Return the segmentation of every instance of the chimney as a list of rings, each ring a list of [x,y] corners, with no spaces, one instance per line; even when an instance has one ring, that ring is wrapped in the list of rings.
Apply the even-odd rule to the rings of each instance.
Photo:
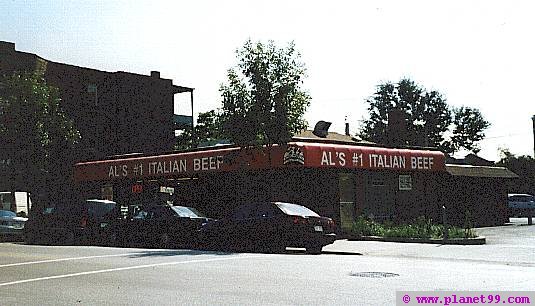
[[[0,52],[6,53],[10,53],[15,52],[15,43],[8,42],[4,41],[0,41]]]
[[[151,71],[150,74],[151,77],[156,78],[160,78],[160,72],[158,71]]]
[[[388,118],[387,133],[386,137],[387,141],[387,145],[394,146],[405,146],[406,130],[406,115],[404,111],[398,108],[394,108],[388,112]]]

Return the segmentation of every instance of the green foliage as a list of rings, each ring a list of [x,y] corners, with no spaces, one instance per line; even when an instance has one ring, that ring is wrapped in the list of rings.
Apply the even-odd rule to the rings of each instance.
[[[359,236],[383,236],[384,232],[382,225],[369,220],[362,216],[359,216],[353,224],[352,227],[352,233],[353,233]]]
[[[467,209],[465,212],[465,219],[463,228],[464,230],[464,236],[467,237],[471,237],[476,236],[476,235],[473,229],[473,221],[471,212]]]
[[[409,79],[402,79],[396,84],[388,82],[378,85],[375,94],[367,100],[369,114],[369,118],[365,119],[359,133],[360,138],[388,145],[408,145],[413,146],[436,147],[446,152],[451,153],[463,148],[474,152],[478,152],[477,142],[484,138],[484,131],[490,124],[482,118],[481,114],[477,109],[465,107],[453,109],[448,106],[445,99],[438,91],[428,91]],[[400,111],[404,120],[406,132],[395,131],[395,138],[388,130],[388,115],[394,110]]]
[[[517,174],[520,179],[512,180],[506,180],[505,183],[507,187],[507,191],[510,193],[524,193],[535,194],[535,159],[530,156],[517,156],[511,153],[506,149],[501,149],[501,160],[496,164],[499,166],[505,167]]]
[[[217,140],[222,138],[220,118],[219,114],[216,110],[212,110],[204,113],[199,113],[197,120],[197,123],[195,127],[195,132],[193,138],[191,128],[185,130],[177,137],[177,141],[175,149],[182,150],[194,148],[203,143]]]
[[[417,218],[413,224],[407,224],[395,225],[391,223],[387,223],[383,224],[368,220],[362,216],[359,216],[354,223],[352,227],[352,233],[358,236],[376,236],[394,238],[412,238],[441,239],[443,236],[444,225],[434,224],[433,225],[432,220],[421,217]],[[478,236],[472,228],[465,228],[449,227],[448,232],[450,238],[474,238]]]
[[[450,144],[453,151],[457,151],[461,148],[464,148],[477,154],[480,150],[480,149],[477,143],[486,137],[484,131],[491,125],[483,117],[481,113],[478,109],[467,107],[462,107],[453,109],[453,127],[454,125],[453,133]]]
[[[301,87],[306,71],[304,64],[300,60],[300,56],[292,42],[285,48],[277,48],[271,40],[267,45],[260,42],[254,43],[249,40],[237,51],[238,65],[228,70],[228,82],[220,87],[220,91],[223,99],[220,117],[222,135],[229,139],[236,144],[246,146],[251,145],[285,143],[295,134],[308,126],[302,117],[310,103],[310,97]]]
[[[69,161],[73,158],[75,146],[81,137],[71,121],[66,117],[61,108],[59,94],[57,89],[47,85],[41,76],[27,73],[23,74],[15,73],[13,75],[2,79],[0,83],[0,151],[2,165],[0,171],[7,182],[3,181],[6,188],[26,190],[34,190],[38,186],[44,185],[46,181],[59,177],[65,177],[72,165]]]

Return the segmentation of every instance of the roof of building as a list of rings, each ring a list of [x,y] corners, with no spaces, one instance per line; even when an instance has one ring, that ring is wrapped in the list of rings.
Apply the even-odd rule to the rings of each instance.
[[[487,160],[481,157],[476,155],[476,154],[471,153],[462,158],[455,158],[448,156],[445,161],[449,164],[467,165],[486,166],[494,166],[495,164],[493,161]]]
[[[84,67],[71,64],[57,62],[42,58],[42,57],[36,54],[17,50],[15,43],[4,41],[0,41],[0,51],[19,55],[30,56],[36,59],[64,67],[68,67],[87,71],[91,71],[95,73],[105,74],[112,75],[127,75],[140,78],[146,80],[153,80],[155,79],[165,81],[170,81],[174,93],[193,92],[194,88],[176,85],[172,84],[172,80],[170,79],[161,78],[159,72],[155,71],[151,71],[151,75],[147,75],[129,72],[121,71],[112,72],[108,71],[100,70],[92,68]]]
[[[446,172],[454,176],[478,177],[497,178],[518,178],[518,175],[506,168],[502,167],[479,166],[467,165],[446,164]]]
[[[328,143],[351,144],[371,145],[375,145],[375,143],[367,141],[362,140],[354,136],[341,134],[334,132],[328,132],[327,136],[324,138],[314,135],[312,130],[305,130],[291,138],[295,141],[310,141]]]

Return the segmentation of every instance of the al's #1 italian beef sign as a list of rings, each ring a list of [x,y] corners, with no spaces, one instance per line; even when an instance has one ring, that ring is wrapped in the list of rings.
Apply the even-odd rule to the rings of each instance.
[[[265,169],[287,167],[327,168],[376,169],[407,171],[445,171],[445,159],[444,154],[438,151],[431,151],[366,147],[347,145],[308,143],[301,143],[297,142],[284,146],[276,146],[253,149],[241,149],[237,148],[215,149],[203,151],[178,153],[166,155],[135,157],[79,163],[74,166],[74,177],[76,181],[85,181],[127,179],[138,179],[160,177],[183,177],[205,172],[234,171],[238,169]]]
[[[298,146],[303,154],[303,165],[307,167],[326,167],[368,169],[378,169],[408,171],[444,171],[445,167],[445,157],[443,153],[438,151],[433,151],[385,148],[352,146],[348,145],[316,144],[306,144],[304,143]]]

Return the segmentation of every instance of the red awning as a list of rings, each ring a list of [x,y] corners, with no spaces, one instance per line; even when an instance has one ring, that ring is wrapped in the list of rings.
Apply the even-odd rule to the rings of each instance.
[[[443,153],[438,151],[400,149],[347,145],[312,143],[294,143],[303,152],[304,158],[304,165],[308,167],[331,167],[357,169],[383,169],[407,171],[445,171],[445,157]]]
[[[232,148],[211,149],[200,151],[151,156],[134,157],[78,163],[74,167],[74,178],[76,182],[107,180],[157,178],[187,177],[196,174],[209,172],[232,171],[240,169],[268,169],[288,167],[365,169],[377,170],[381,169],[399,171],[445,171],[445,158],[443,152],[433,151],[383,148],[348,145],[294,142],[287,145],[248,149]]]

